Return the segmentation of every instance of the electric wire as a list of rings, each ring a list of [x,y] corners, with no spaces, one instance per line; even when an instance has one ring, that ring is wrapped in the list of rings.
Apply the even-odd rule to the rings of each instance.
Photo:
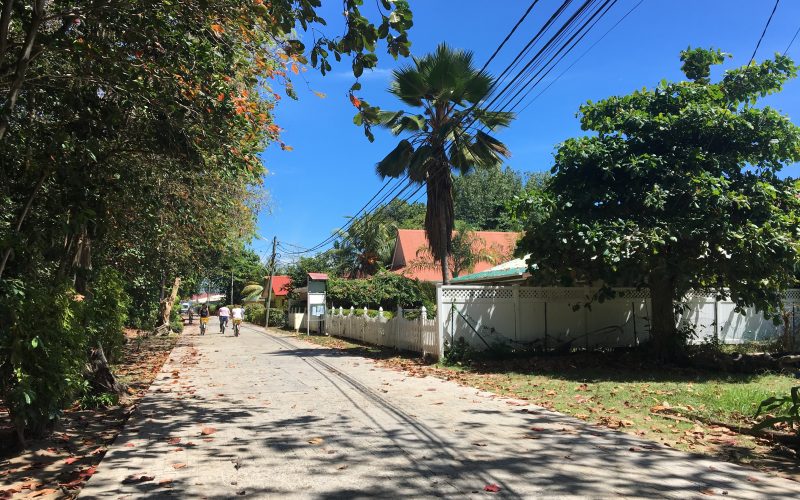
[[[584,52],[577,58],[563,71],[547,84],[548,85],[532,98],[519,112],[520,114],[524,111],[556,82],[562,77],[584,57],[610,33],[618,26],[632,13],[644,2],[644,0],[640,0],[629,10],[610,28]]]
[[[794,42],[800,32],[800,26],[799,26],[783,53],[784,57],[787,54]]]
[[[780,0],[776,0],[770,15],[766,23],[757,43],[750,60],[751,64],[755,60],[756,54],[763,40],[777,8]]]

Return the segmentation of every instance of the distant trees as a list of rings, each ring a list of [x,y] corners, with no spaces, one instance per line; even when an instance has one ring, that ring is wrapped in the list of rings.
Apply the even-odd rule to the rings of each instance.
[[[739,308],[753,306],[772,316],[777,315],[784,290],[792,280],[800,249],[800,193],[793,181],[777,177],[783,166],[800,161],[800,129],[775,109],[756,105],[762,96],[780,91],[784,82],[796,76],[797,66],[785,56],[727,71],[718,83],[710,80],[711,65],[722,63],[726,54],[714,50],[692,49],[681,52],[682,69],[690,81],[664,82],[655,87],[581,106],[581,128],[597,133],[565,141],[557,151],[552,177],[545,191],[537,193],[519,206],[528,207],[521,212],[544,214],[528,218],[518,254],[530,253],[529,265],[534,279],[540,283],[571,285],[577,282],[649,287],[652,303],[652,343],[659,354],[669,358],[680,351],[686,340],[676,328],[675,305],[691,288],[733,298]]]

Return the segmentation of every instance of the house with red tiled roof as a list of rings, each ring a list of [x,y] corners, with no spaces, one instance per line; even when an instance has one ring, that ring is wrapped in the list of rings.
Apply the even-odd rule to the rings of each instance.
[[[398,229],[392,262],[390,267],[391,271],[421,281],[442,282],[442,274],[440,265],[433,262],[428,250],[428,244],[424,230],[408,229]],[[473,251],[477,254],[484,254],[495,257],[488,260],[481,260],[471,269],[463,270],[462,274],[486,271],[496,265],[507,260],[512,256],[521,233],[513,232],[474,231]]]
[[[277,276],[273,276],[272,281],[272,298],[271,307],[278,309],[285,309],[288,293],[288,289],[292,279],[286,275],[279,275]],[[267,298],[268,289],[266,287],[262,292],[261,297],[261,301],[266,300]]]

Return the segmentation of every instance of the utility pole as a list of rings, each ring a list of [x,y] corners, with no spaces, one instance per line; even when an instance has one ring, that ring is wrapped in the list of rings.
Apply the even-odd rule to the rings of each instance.
[[[230,300],[230,304],[233,305],[234,285],[234,271],[232,266],[231,275],[231,285]]]
[[[274,277],[275,266],[276,250],[277,239],[276,235],[273,239],[272,255],[271,255],[269,269],[270,267],[270,275],[267,284],[266,314],[265,317],[265,329],[268,329],[269,318],[271,305],[272,286],[272,282]]]

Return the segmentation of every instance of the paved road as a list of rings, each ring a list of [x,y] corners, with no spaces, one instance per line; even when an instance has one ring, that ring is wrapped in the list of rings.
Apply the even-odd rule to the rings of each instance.
[[[192,330],[184,335],[124,432],[110,450],[80,497],[85,498],[349,498],[454,498],[492,496],[507,498],[706,498],[709,494],[731,498],[800,498],[800,485],[730,464],[685,455],[621,433],[597,427],[537,407],[432,378],[416,378],[375,366],[371,361],[247,326],[239,338],[211,333],[201,337]],[[497,494],[483,491],[491,483],[501,488]],[[145,480],[125,483],[130,477]]]

